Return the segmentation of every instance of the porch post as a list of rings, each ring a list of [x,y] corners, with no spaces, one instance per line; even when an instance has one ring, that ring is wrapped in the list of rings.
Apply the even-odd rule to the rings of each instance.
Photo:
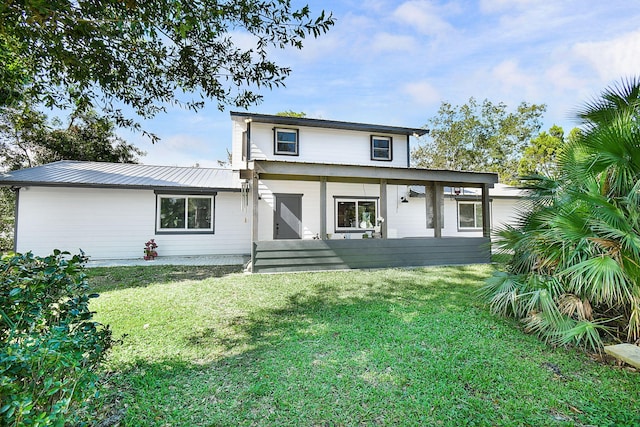
[[[327,218],[326,195],[326,191],[327,177],[321,177],[320,180],[320,232],[321,240],[327,240]]]
[[[256,246],[258,239],[258,213],[259,191],[259,174],[253,170],[252,179],[252,217],[251,252],[251,261],[252,271],[254,271],[255,264]]]
[[[379,216],[385,219],[380,226],[381,238],[386,239],[387,237],[387,226],[388,222],[387,213],[387,179],[380,179],[380,212]],[[377,217],[375,221],[377,224]]]
[[[490,238],[491,236],[490,206],[489,188],[488,184],[483,184],[482,189],[482,214],[483,226],[482,224],[483,232],[483,237]]]
[[[434,237],[438,238],[442,238],[442,227],[440,215],[440,207],[442,203],[442,185],[438,182],[433,182],[433,217],[434,233]]]

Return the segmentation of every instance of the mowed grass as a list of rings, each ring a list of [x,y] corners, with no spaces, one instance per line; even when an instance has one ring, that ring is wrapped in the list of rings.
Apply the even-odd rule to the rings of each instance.
[[[111,325],[116,336],[126,335],[107,360],[111,373],[103,404],[109,411],[126,410],[122,423],[128,426],[225,426],[526,425],[588,425],[603,426],[640,424],[640,373],[601,363],[576,350],[549,347],[521,331],[519,324],[492,316],[473,293],[490,273],[490,266],[476,266],[268,275],[248,275],[218,268],[145,266],[141,267],[90,269],[91,281],[102,295],[91,304],[101,322]]]

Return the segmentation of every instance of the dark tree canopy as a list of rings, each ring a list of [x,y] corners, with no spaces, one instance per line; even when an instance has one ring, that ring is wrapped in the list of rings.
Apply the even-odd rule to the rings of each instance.
[[[436,116],[430,119],[427,125],[430,131],[425,140],[412,153],[413,161],[417,166],[430,168],[498,173],[502,183],[513,183],[517,181],[517,167],[522,152],[533,136],[537,134],[541,126],[540,119],[547,106],[523,102],[513,111],[508,111],[507,105],[503,103],[495,104],[488,100],[479,103],[471,97],[468,102],[461,106],[454,106],[447,102],[442,103]]]
[[[105,111],[120,125],[139,127],[118,108],[118,103],[124,103],[142,117],[150,117],[174,104],[194,109],[202,106],[205,99],[215,100],[221,110],[226,104],[245,108],[260,101],[261,97],[255,90],[282,85],[291,70],[277,64],[269,58],[274,49],[301,48],[306,35],[316,37],[327,31],[334,22],[333,17],[322,12],[313,18],[308,5],[296,10],[289,0],[204,0],[196,2],[184,0],[151,0],[139,1],[103,0],[99,1],[31,0],[17,2],[6,0],[0,4],[0,49],[2,88],[0,105],[6,105],[16,98],[15,88],[23,87],[22,93],[48,106],[61,107],[82,104]],[[249,49],[234,43],[231,32],[250,33],[255,44]]]
[[[59,160],[75,160],[132,163],[137,163],[137,157],[144,154],[141,150],[116,136],[114,123],[106,117],[98,115],[94,110],[79,109],[72,113],[66,126],[56,118],[51,124],[44,114],[24,106],[20,109],[0,108],[0,164],[2,170],[14,170],[27,167],[31,167]]]

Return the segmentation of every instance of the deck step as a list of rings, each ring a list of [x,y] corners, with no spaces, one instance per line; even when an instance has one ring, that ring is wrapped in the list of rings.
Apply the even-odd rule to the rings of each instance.
[[[637,368],[640,368],[640,347],[632,344],[624,343],[626,344],[620,344],[608,346],[604,346],[604,351],[608,354],[629,364]]]

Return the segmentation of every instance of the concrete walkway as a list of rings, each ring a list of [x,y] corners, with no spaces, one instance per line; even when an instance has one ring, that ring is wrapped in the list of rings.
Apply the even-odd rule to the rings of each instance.
[[[205,256],[194,256],[172,257],[159,257],[154,260],[147,261],[142,258],[134,259],[115,259],[91,260],[85,265],[90,268],[96,267],[131,266],[169,265],[192,265],[196,266],[217,265],[244,265],[248,263],[250,259],[249,255],[209,255]]]

